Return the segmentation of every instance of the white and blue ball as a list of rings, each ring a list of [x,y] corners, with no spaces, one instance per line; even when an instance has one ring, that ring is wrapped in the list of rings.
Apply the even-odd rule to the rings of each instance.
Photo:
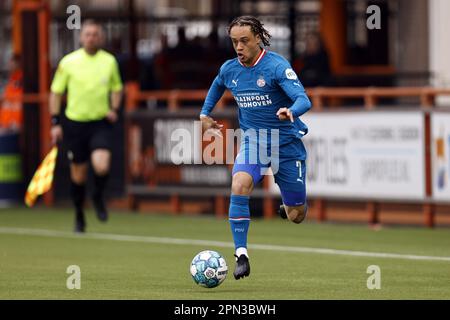
[[[212,288],[216,287],[222,283],[225,279],[228,272],[228,268],[225,260],[222,255],[215,251],[210,250],[206,250],[197,254],[192,261],[190,268],[190,272],[194,281],[199,285],[208,288]]]

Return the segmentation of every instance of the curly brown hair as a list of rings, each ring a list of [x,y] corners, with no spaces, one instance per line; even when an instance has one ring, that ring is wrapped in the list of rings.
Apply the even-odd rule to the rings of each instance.
[[[263,23],[260,22],[256,17],[252,16],[241,16],[236,18],[229,24],[229,25],[227,30],[229,35],[232,28],[232,27],[237,26],[250,26],[251,30],[254,35],[259,35],[262,41],[264,46],[270,46],[270,38],[272,37],[268,31],[263,27]]]

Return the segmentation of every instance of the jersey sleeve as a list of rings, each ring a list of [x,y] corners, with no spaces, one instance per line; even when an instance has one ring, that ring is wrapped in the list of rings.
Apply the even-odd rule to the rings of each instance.
[[[113,58],[112,68],[112,72],[110,82],[110,88],[113,92],[122,90],[123,86],[119,71],[118,64],[115,58]]]
[[[223,76],[225,65],[223,65],[220,69],[218,74],[215,78],[210,88],[209,89],[202,108],[200,115],[204,115],[208,116],[222,96],[226,88]]]
[[[311,107],[311,102],[307,96],[304,88],[295,72],[289,64],[290,63],[286,62],[278,65],[275,71],[276,82],[293,102],[293,104],[289,107],[294,117],[298,117],[302,115],[308,111]]]
[[[62,60],[61,60],[55,73],[51,86],[51,92],[54,93],[59,94],[63,94],[66,90],[69,78],[69,73],[64,59]]]

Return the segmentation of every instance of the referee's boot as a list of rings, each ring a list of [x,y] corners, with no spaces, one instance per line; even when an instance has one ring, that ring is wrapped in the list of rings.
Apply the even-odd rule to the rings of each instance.
[[[236,280],[249,276],[250,272],[250,266],[248,257],[244,254],[241,254],[239,257],[235,254],[236,260],[236,265],[235,270],[233,274]]]
[[[100,221],[105,222],[108,220],[108,214],[103,198],[100,194],[94,193],[92,197],[93,205],[96,212],[97,217]]]
[[[287,219],[287,214],[285,208],[286,207],[282,204],[281,204],[278,210],[278,212],[279,216],[283,219]]]

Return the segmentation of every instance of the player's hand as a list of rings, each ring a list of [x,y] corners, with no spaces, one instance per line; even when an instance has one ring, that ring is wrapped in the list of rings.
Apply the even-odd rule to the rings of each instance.
[[[50,132],[52,144],[54,144],[54,145],[58,142],[62,140],[63,136],[63,132],[62,127],[61,125],[55,125],[51,127],[51,132]]]
[[[284,107],[279,109],[276,114],[278,116],[279,120],[286,121],[284,120],[289,120],[292,122],[294,122],[294,118],[292,113],[288,108]]]
[[[211,130],[212,134],[219,137],[222,137],[222,134],[220,130],[224,127],[212,118],[208,116],[200,116],[200,118],[202,125],[202,132],[207,132],[205,131]]]
[[[107,121],[111,122],[109,123],[114,123],[118,120],[118,116],[117,111],[113,110],[111,110],[107,113],[106,117]]]

